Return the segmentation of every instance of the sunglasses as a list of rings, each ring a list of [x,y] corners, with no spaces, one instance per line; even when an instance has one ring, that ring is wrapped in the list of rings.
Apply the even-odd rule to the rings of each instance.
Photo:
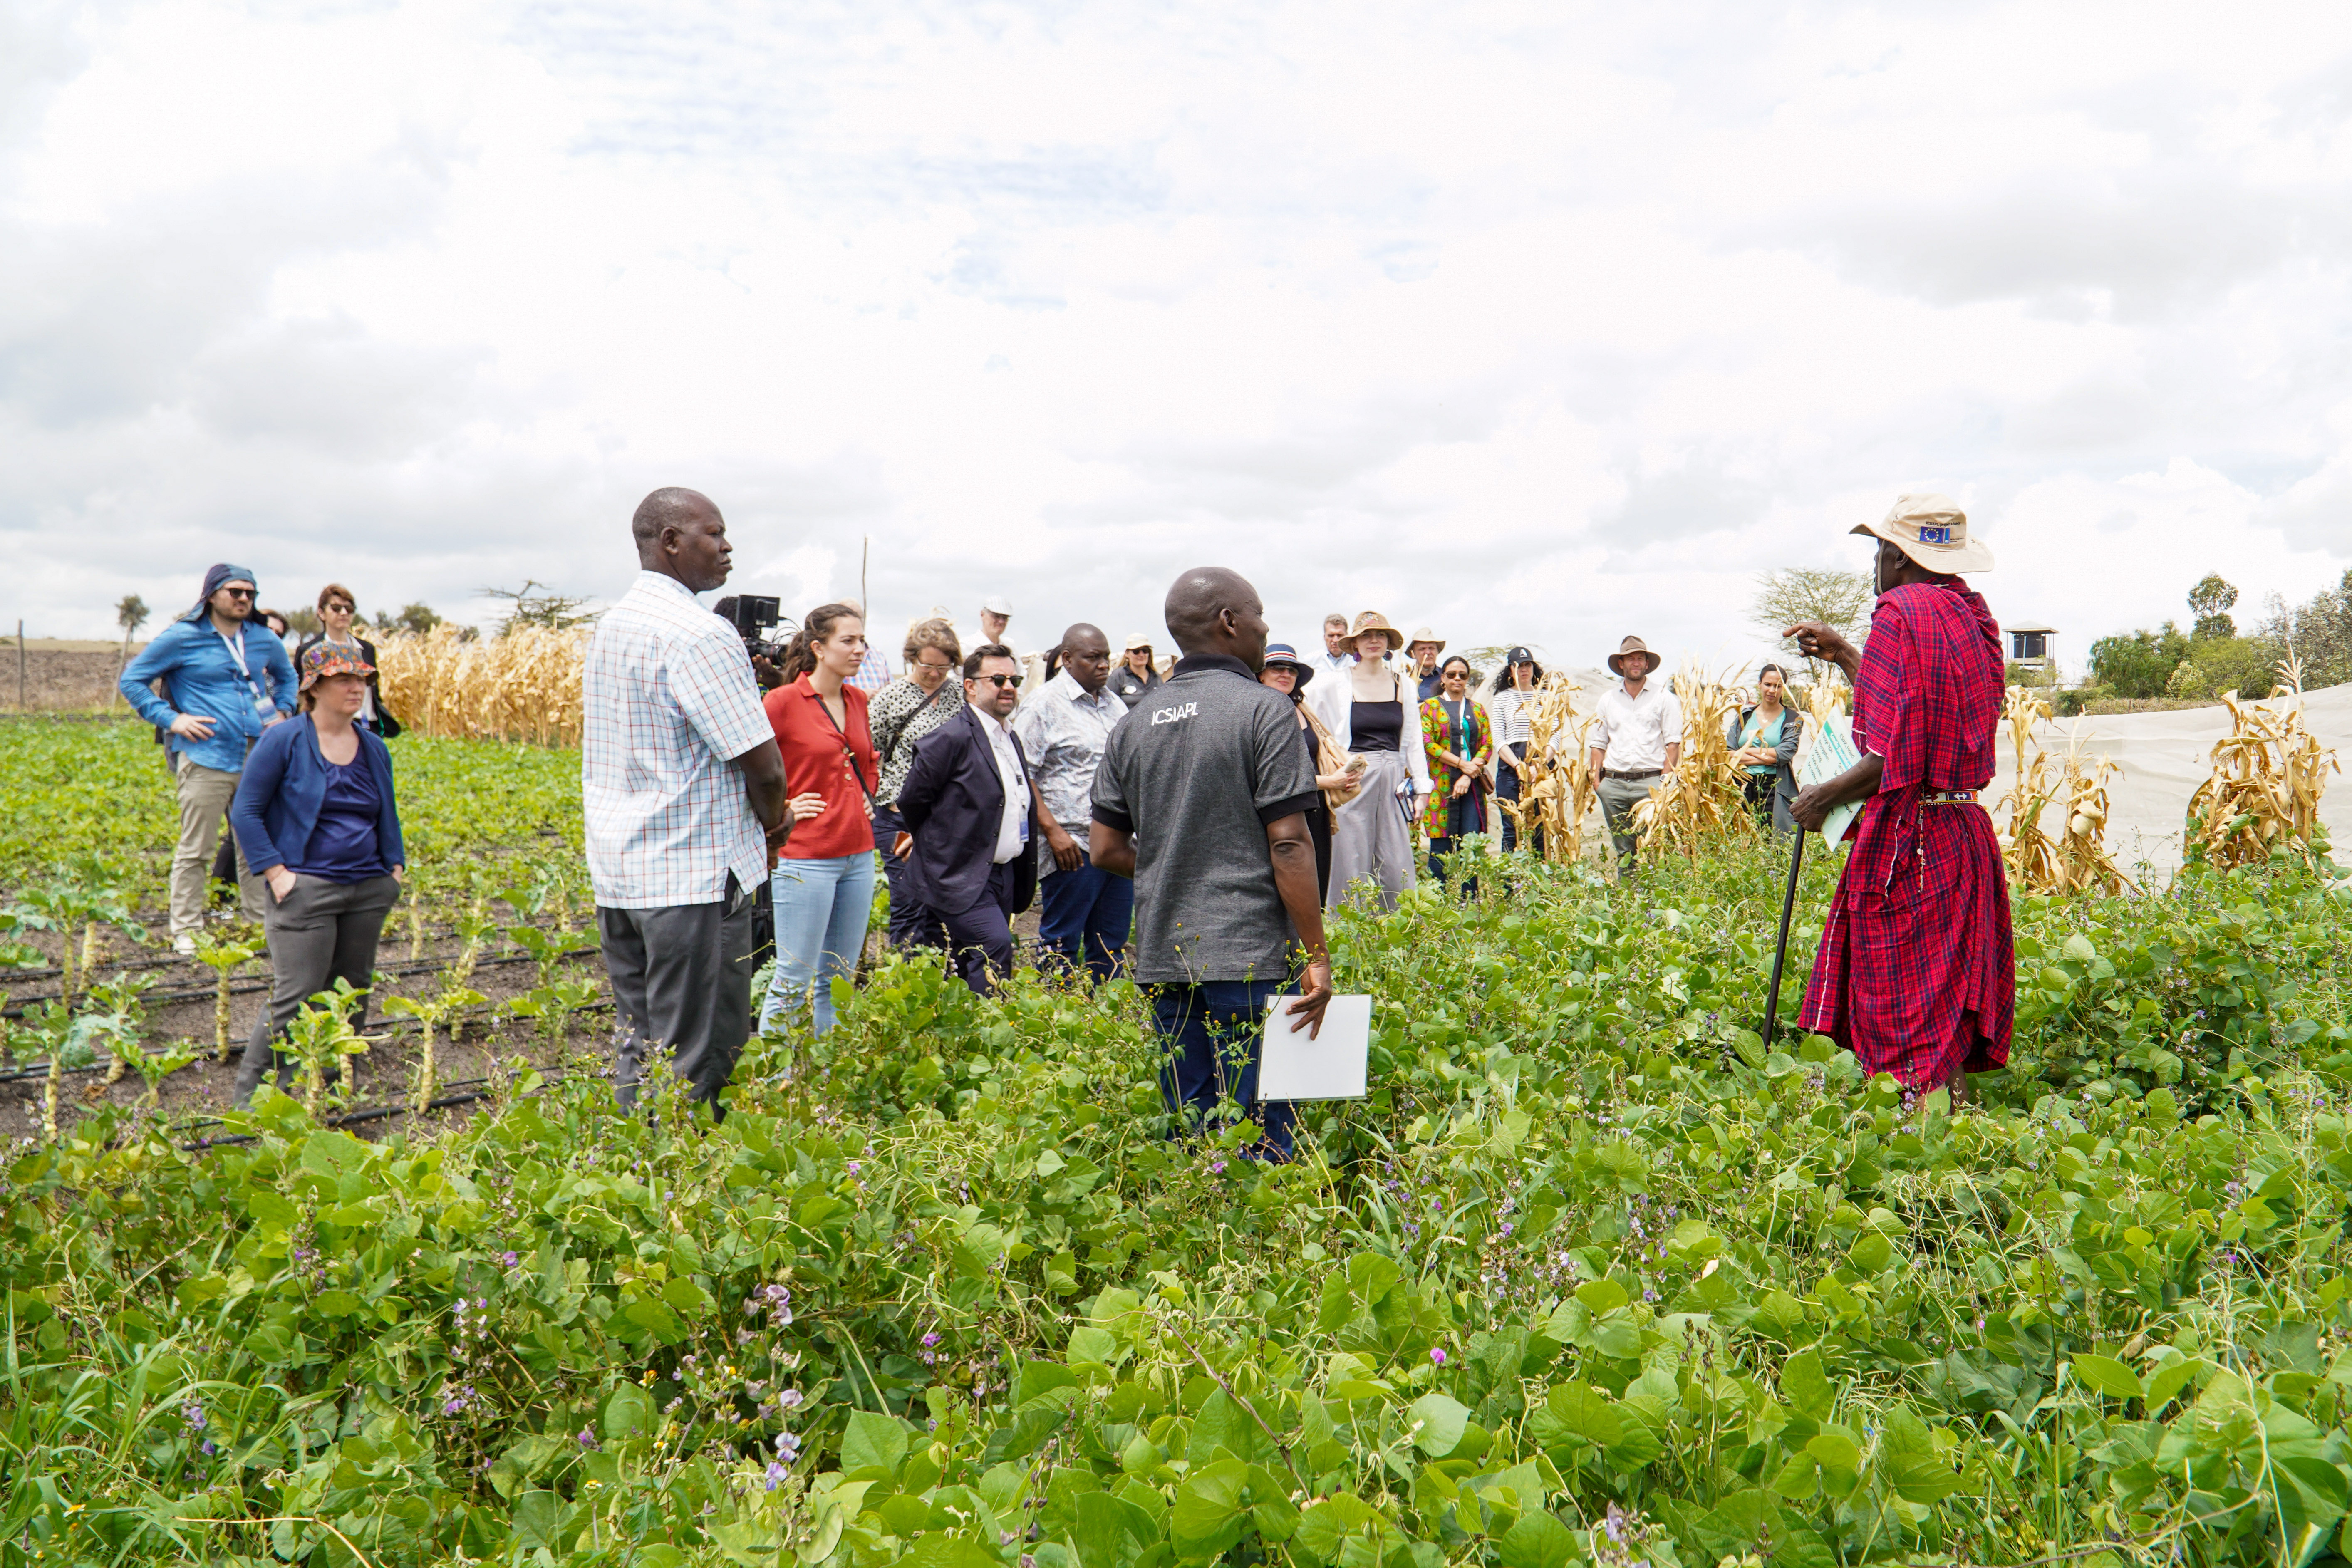
[[[1020,674],[992,673],[976,676],[968,679],[992,683],[999,689],[1016,685],[1023,678]]]
[[[255,598],[256,591],[253,587],[225,587],[217,591],[226,594],[235,598],[249,600]]]

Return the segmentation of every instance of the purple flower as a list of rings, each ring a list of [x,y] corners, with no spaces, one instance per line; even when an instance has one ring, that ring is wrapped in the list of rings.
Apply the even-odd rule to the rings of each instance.
[[[217,1451],[215,1443],[207,1438],[201,1446],[200,1451],[207,1457],[215,1455]]]
[[[502,1264],[507,1268],[511,1268],[518,1266],[518,1254],[512,1250],[509,1250],[501,1254]]]
[[[796,1436],[788,1432],[779,1433],[775,1440],[775,1446],[779,1461],[785,1465],[790,1465],[797,1459],[801,1445]]]
[[[184,1426],[191,1432],[201,1430],[207,1425],[207,1418],[200,1403],[192,1401],[184,1406],[182,1414]]]
[[[593,1429],[584,1426],[576,1436],[576,1442],[583,1448],[593,1448],[596,1446]]]
[[[770,1492],[777,1490],[787,1478],[789,1469],[782,1462],[772,1462],[766,1467],[764,1489]]]
[[[1430,1356],[1433,1364],[1441,1367],[1445,1364],[1447,1359],[1445,1352],[1441,1348],[1433,1348],[1430,1352]]]
[[[775,1402],[781,1410],[789,1410],[797,1407],[804,1402],[804,1397],[799,1390],[786,1389],[779,1392]]]
[[[920,1343],[926,1348],[934,1347],[940,1342],[940,1335],[935,1331],[925,1333],[921,1338]]]

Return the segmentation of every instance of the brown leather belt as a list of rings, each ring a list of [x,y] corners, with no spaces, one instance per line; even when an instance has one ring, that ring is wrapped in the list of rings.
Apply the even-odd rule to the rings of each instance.
[[[1641,771],[1616,771],[1604,768],[1602,772],[1602,779],[1633,782],[1660,777],[1663,770],[1655,769]]]
[[[1919,800],[1922,805],[1977,805],[1979,792],[1972,790],[1929,790],[1922,793]]]

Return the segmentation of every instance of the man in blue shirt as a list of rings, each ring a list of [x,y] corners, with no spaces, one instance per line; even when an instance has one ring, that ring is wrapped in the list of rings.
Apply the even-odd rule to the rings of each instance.
[[[217,563],[207,572],[203,593],[194,609],[162,631],[121,672],[120,689],[142,718],[164,732],[177,787],[182,823],[170,880],[170,931],[174,951],[190,955],[204,912],[206,878],[226,806],[235,793],[248,749],[264,729],[290,716],[297,700],[298,683],[283,641],[253,621],[256,575],[244,567]],[[258,922],[264,911],[262,886],[238,853],[241,905],[247,917]],[[150,684],[162,680],[161,697]]]

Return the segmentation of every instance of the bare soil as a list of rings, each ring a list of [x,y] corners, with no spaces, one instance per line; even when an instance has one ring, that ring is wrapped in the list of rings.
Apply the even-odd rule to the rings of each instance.
[[[268,1003],[267,956],[245,963],[232,977],[230,1050],[225,1060],[215,1056],[217,973],[207,965],[173,953],[158,927],[143,948],[119,933],[104,933],[91,973],[102,981],[121,969],[155,976],[147,998],[144,1030],[149,1048],[183,1038],[205,1047],[205,1058],[171,1075],[162,1083],[156,1110],[203,1135],[202,1120],[228,1110],[245,1042]],[[436,1098],[479,1091],[495,1059],[512,1069],[520,1058],[543,1071],[583,1068],[602,1071],[609,1059],[609,1002],[603,999],[572,1016],[565,1037],[551,1041],[529,1020],[503,1016],[499,1005],[539,984],[536,964],[510,952],[479,957],[467,983],[488,1001],[456,1024],[458,1038],[442,1032],[436,1045]],[[404,1106],[412,1098],[421,1060],[421,1037],[415,1021],[385,1017],[379,1002],[362,1032],[376,1039],[369,1052],[352,1059],[352,1085],[341,1109],[345,1114]],[[428,926],[422,949],[413,948],[406,921],[396,914],[379,952],[377,995],[425,997],[437,994],[461,948],[455,937]],[[146,1084],[134,1068],[109,1085],[105,1067],[64,1074],[58,1114],[62,1128],[106,1101],[128,1108],[146,1099]],[[0,1138],[40,1134],[45,1079],[37,1062],[0,1079]],[[426,1113],[376,1116],[351,1125],[356,1134],[379,1137],[396,1128],[415,1132],[470,1115],[477,1101],[468,1100]],[[10,1010],[56,998],[61,975],[55,969],[9,972]],[[604,979],[601,955],[591,950],[562,960],[565,977]],[[59,947],[54,935],[34,939],[54,961]]]
[[[19,701],[19,658],[12,638],[0,645],[0,711],[49,711],[125,707],[117,696],[116,681],[121,660],[120,648],[43,647],[40,639],[28,639],[23,658],[23,693]]]

